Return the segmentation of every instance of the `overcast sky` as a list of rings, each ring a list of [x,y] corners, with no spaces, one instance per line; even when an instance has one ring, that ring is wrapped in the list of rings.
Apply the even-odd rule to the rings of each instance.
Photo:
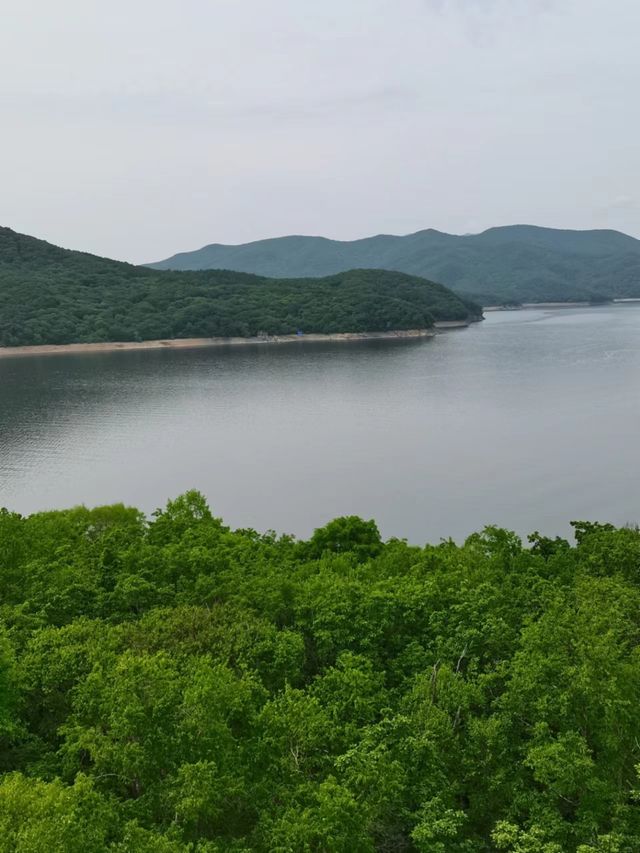
[[[155,260],[211,242],[242,242],[290,233],[319,234],[344,240],[377,233],[409,233],[429,226],[459,234],[514,222],[578,228],[613,227],[640,237],[640,2],[633,0],[107,0],[0,0],[0,224],[70,247],[137,262]]]

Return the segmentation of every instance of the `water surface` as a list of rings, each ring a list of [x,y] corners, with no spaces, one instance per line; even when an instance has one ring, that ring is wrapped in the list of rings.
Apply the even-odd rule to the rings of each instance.
[[[423,542],[450,536],[459,539],[491,522],[525,534],[537,528],[550,535],[566,534],[571,518],[609,520],[621,524],[640,520],[640,305],[489,313],[485,322],[426,341],[273,346],[228,349],[143,351],[0,359],[0,504],[21,512],[123,501],[148,511],[194,486],[206,494],[214,512],[231,524],[305,535],[334,516],[353,513],[377,519],[383,534]]]

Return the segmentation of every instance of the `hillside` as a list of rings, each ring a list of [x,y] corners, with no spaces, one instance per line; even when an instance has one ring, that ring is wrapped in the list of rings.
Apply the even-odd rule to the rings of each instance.
[[[640,241],[619,232],[609,230],[575,231],[517,225],[490,229],[480,234],[460,236],[447,234],[430,229],[405,236],[382,235],[348,242],[330,240],[320,237],[291,236],[254,242],[236,246],[213,244],[196,251],[183,253],[150,266],[157,269],[194,269],[223,268],[271,276],[324,276],[355,267],[392,269],[438,281],[485,304],[519,302],[596,300],[640,295]]]
[[[321,333],[358,332],[430,327],[434,321],[477,318],[481,314],[477,305],[462,300],[440,284],[401,273],[379,270],[351,270],[320,279],[271,279],[232,271],[162,272],[64,249],[0,227],[0,346],[151,340],[157,339],[294,333],[298,330]]]

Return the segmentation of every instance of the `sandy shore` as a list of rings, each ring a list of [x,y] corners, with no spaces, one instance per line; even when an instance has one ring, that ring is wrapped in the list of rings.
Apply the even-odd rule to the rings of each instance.
[[[294,343],[299,344],[319,342],[349,342],[373,340],[417,339],[435,336],[436,331],[432,329],[413,329],[381,332],[291,335],[254,337],[226,337],[171,339],[134,342],[77,343],[62,345],[51,345],[0,347],[0,357],[8,357],[34,355],[79,354],[103,352],[169,349],[190,349],[225,346],[240,346],[262,344],[279,344]]]
[[[588,307],[597,307],[587,301],[579,301],[577,302],[549,302],[527,303],[522,304],[522,309],[548,309],[565,308]]]
[[[478,322],[480,321],[458,320],[454,320],[450,321],[436,321],[434,324],[435,331],[442,330],[461,328],[467,328],[473,322]]]
[[[548,309],[565,308],[588,307],[597,307],[605,303],[593,303],[586,301],[581,301],[577,302],[541,302],[523,303],[519,305],[505,306],[483,306],[483,311],[508,311],[530,309]]]

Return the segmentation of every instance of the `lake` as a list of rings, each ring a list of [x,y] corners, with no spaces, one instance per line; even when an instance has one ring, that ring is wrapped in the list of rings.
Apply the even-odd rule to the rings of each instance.
[[[0,504],[21,512],[123,501],[149,511],[189,488],[205,493],[214,512],[231,525],[306,535],[336,515],[353,514],[376,519],[385,537],[398,536],[419,544],[451,536],[457,541],[490,522],[523,533],[568,534],[571,519],[594,519],[621,524],[640,521],[640,304],[488,313],[485,322],[419,342],[369,342],[103,353],[0,358]]]

